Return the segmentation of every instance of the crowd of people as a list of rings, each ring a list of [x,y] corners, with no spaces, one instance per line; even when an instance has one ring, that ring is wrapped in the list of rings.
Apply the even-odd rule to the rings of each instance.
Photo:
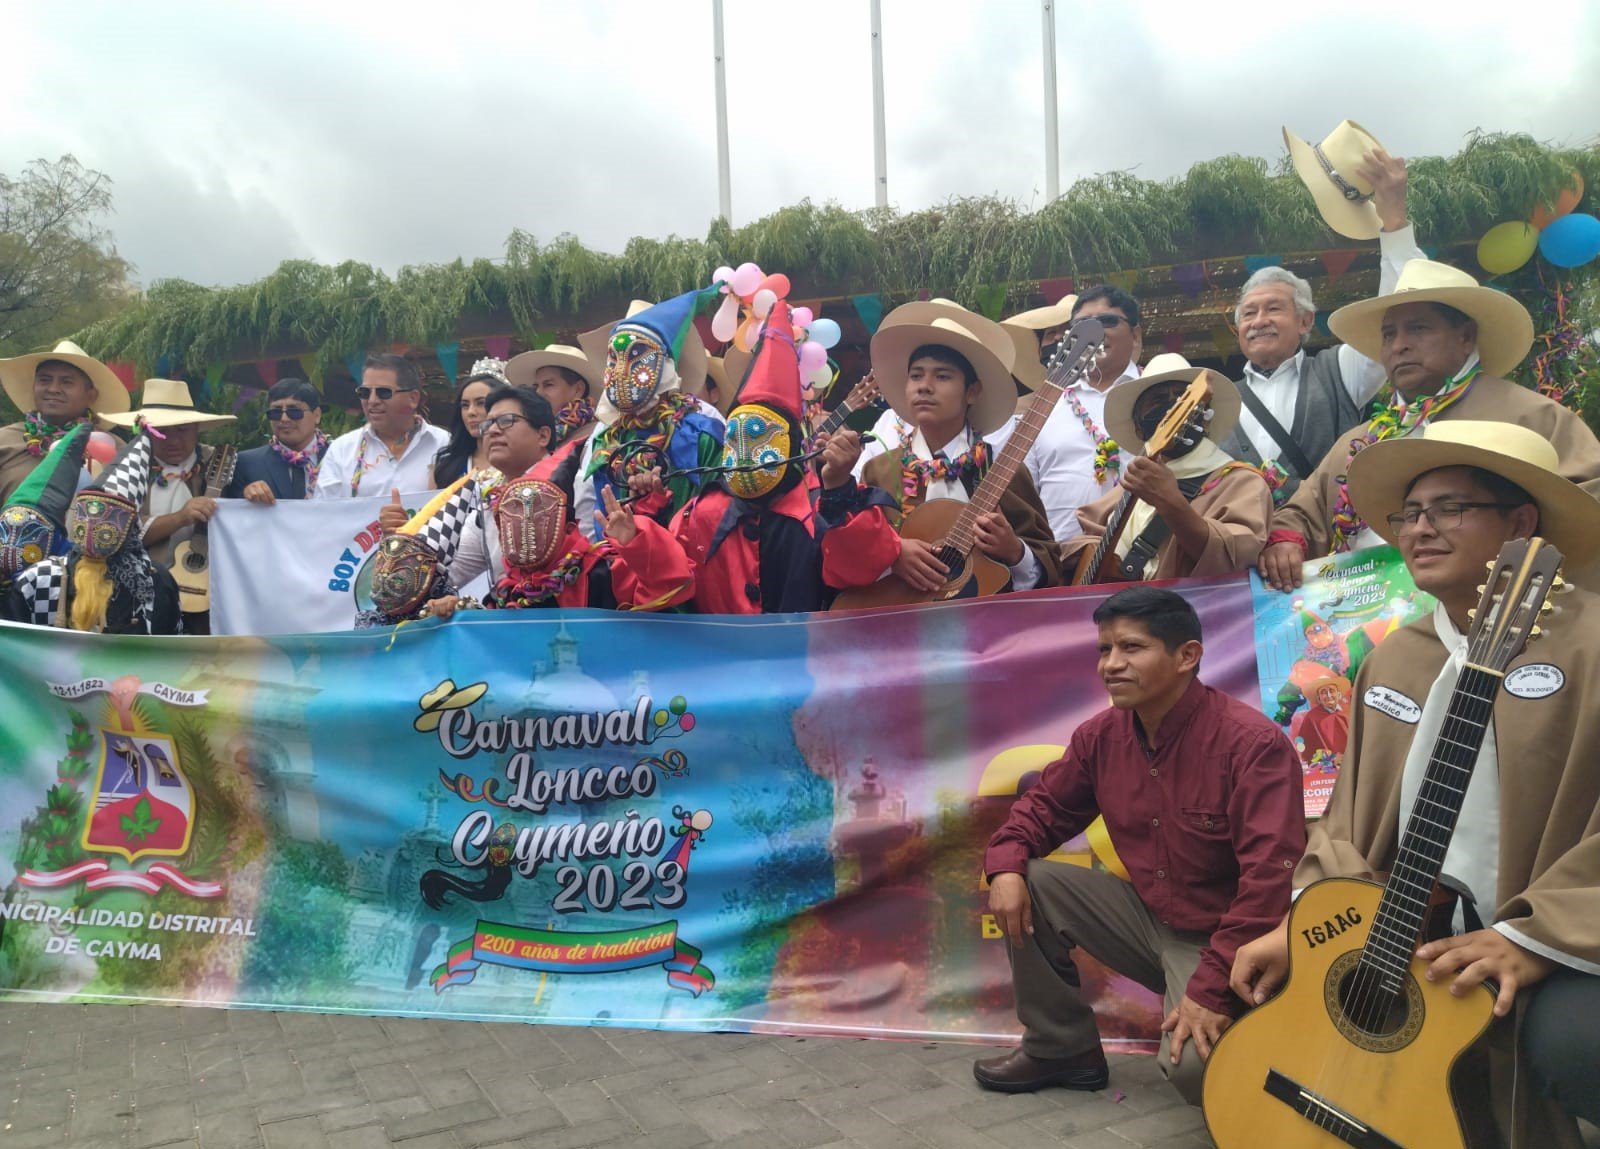
[[[1453,683],[1481,572],[1506,540],[1543,533],[1580,569],[1600,541],[1600,440],[1570,409],[1504,378],[1530,352],[1534,325],[1520,302],[1422,254],[1406,215],[1406,164],[1351,124],[1295,152],[1300,172],[1332,227],[1380,245],[1379,292],[1331,315],[1337,348],[1306,350],[1317,309],[1308,282],[1278,266],[1245,281],[1234,312],[1245,369],[1237,381],[1164,353],[1144,363],[1140,301],[1106,284],[997,323],[945,299],[903,304],[871,336],[871,374],[888,407],[869,433],[818,430],[816,397],[803,385],[788,302],[773,302],[752,350],[710,357],[692,321],[704,291],[646,304],[566,345],[477,362],[458,387],[448,429],[424,419],[423,377],[405,355],[369,355],[357,391],[364,424],[332,441],[319,429],[324,398],[304,380],[282,379],[267,394],[272,441],[240,455],[220,494],[269,508],[284,500],[388,497],[366,626],[479,609],[566,607],[743,614],[813,611],[891,580],[911,598],[936,596],[978,555],[1002,572],[1002,592],[1112,579],[1127,584],[1257,569],[1272,588],[1293,592],[1309,559],[1391,542],[1439,610],[1384,643],[1360,668],[1354,699],[1381,688],[1418,701],[1420,724],[1359,707],[1329,812],[1307,834],[1295,751],[1272,721],[1200,683],[1199,619],[1178,593],[1134,585],[1100,608],[1100,668],[1113,708],[1073,733],[1070,750],[1018,804],[986,855],[993,910],[1012,943],[1023,1047],[975,1070],[987,1088],[1103,1087],[1107,1066],[1068,951],[1077,946],[1167,995],[1165,1064],[1187,1097],[1199,1097],[1199,1065],[1230,1022],[1282,982],[1292,891],[1321,876],[1386,873],[1416,781],[1417,749]],[[217,481],[205,428],[231,417],[198,411],[183,381],[147,380],[139,410],[106,365],[69,343],[0,363],[0,378],[25,420],[0,430],[0,571],[7,617],[21,623],[111,633],[206,633],[205,611],[185,608],[175,553],[214,517]],[[1487,925],[1424,948],[1432,977],[1499,984],[1494,1051],[1523,1044],[1547,1098],[1594,1118],[1593,1038],[1573,1021],[1600,1006],[1600,768],[1585,751],[1599,702],[1600,611],[1580,588],[1566,601],[1562,636],[1538,657],[1559,667],[1566,687],[1552,700],[1501,695],[1470,808],[1449,858]],[[1042,860],[1097,815],[1104,815],[1132,880]],[[1497,1113],[1561,1145],[1571,1119],[1525,1090]],[[936,499],[969,505],[958,542],[900,530]],[[1060,379],[1057,352],[1091,319],[1104,346],[1075,377]],[[1145,448],[1197,380],[1207,385],[1199,417],[1151,453]],[[112,460],[84,469],[92,429],[109,425],[133,432]],[[398,494],[440,492],[413,512]],[[1499,1105],[1502,1066],[1486,1069]]]

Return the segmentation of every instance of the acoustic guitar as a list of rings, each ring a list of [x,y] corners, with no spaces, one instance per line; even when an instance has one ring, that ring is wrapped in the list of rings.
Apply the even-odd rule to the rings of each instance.
[[[1189,385],[1163,418],[1146,445],[1147,456],[1163,462],[1174,443],[1193,444],[1195,435],[1203,435],[1213,392],[1206,373],[1202,372]],[[1131,511],[1138,500],[1132,493],[1124,489],[1105,526],[1103,534],[1095,547],[1084,550],[1070,583],[1077,586],[1124,580],[1120,576],[1115,551]]]
[[[204,524],[195,527],[193,534],[174,548],[171,573],[180,591],[180,609],[185,613],[201,613],[209,610],[209,566],[208,545]],[[235,448],[231,445],[223,445],[215,450],[206,472],[206,497],[217,499],[232,480],[236,462]]]
[[[1266,1146],[1324,1149],[1345,1145],[1369,1149],[1463,1149],[1467,1142],[1447,1078],[1456,1060],[1489,1026],[1495,996],[1484,985],[1456,998],[1447,979],[1429,983],[1415,955],[1504,672],[1528,640],[1536,637],[1548,594],[1560,586],[1561,553],[1537,538],[1507,543],[1493,563],[1473,617],[1466,657],[1385,885],[1343,877],[1318,881],[1304,890],[1289,913],[1290,972],[1281,992],[1227,1029],[1209,1057],[1203,1082],[1203,1113],[1218,1149],[1255,1149]]]
[[[883,406],[880,389],[870,371],[851,390],[848,394],[813,431],[813,436],[830,435],[840,429],[851,415],[865,408]]]
[[[932,591],[918,591],[892,572],[868,587],[841,591],[829,609],[841,610],[942,601],[998,594],[1011,585],[1008,568],[976,550],[975,525],[978,518],[994,510],[1066,387],[1088,373],[1104,343],[1104,331],[1097,319],[1085,318],[1075,322],[1057,346],[1035,398],[969,500],[937,499],[925,502],[906,515],[900,527],[901,537],[928,542],[949,573],[944,585]]]

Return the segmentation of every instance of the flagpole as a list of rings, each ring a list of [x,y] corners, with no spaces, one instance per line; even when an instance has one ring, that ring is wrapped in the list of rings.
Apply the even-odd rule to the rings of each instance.
[[[714,63],[717,128],[719,214],[723,221],[731,226],[731,182],[724,39],[723,0],[712,0],[714,32]]]
[[[1059,196],[1058,118],[1056,64],[1055,0],[1042,0],[1044,84],[1045,153],[1046,173],[1046,203],[1054,202]]]
[[[881,0],[871,0],[870,9],[874,116],[875,183],[875,199],[877,207],[886,207],[888,202],[887,189],[886,132],[885,122],[881,10]]]

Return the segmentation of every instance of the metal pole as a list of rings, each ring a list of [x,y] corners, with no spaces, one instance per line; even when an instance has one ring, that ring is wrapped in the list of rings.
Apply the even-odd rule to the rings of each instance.
[[[1055,0],[1042,0],[1044,82],[1045,94],[1045,128],[1046,202],[1050,203],[1059,197],[1058,116],[1056,66]]]
[[[719,215],[731,227],[731,181],[723,20],[723,0],[712,0],[714,29],[714,60],[717,125]]]
[[[887,186],[886,131],[885,123],[881,7],[881,0],[871,0],[870,10],[874,115],[875,180],[875,198],[878,207],[886,207],[888,202]]]

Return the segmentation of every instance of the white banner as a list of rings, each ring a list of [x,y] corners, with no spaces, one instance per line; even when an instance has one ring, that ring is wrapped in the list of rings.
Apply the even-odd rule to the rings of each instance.
[[[222,500],[208,529],[211,566],[211,629],[214,634],[271,634],[316,633],[351,629],[358,607],[369,606],[370,561],[380,536],[378,516],[389,495],[369,497],[279,502],[270,508],[239,500]],[[402,496],[407,507],[414,509],[427,502],[430,491]]]
[[[184,707],[194,707],[207,705],[209,691],[177,688],[160,682],[141,683],[135,678],[112,680],[96,677],[84,679],[74,683],[48,683],[48,688],[55,697],[69,701],[76,701],[96,693],[115,693],[129,685],[136,687],[132,693],[154,697],[169,704]]]

